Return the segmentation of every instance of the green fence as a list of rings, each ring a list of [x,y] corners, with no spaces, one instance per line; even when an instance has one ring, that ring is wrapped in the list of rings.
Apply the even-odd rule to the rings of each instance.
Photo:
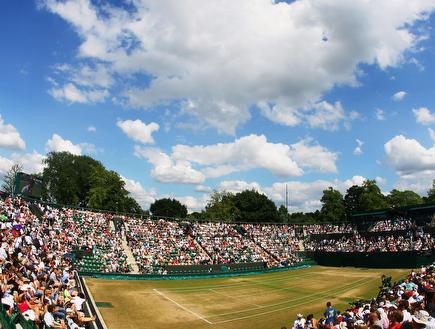
[[[258,270],[239,271],[227,272],[203,273],[187,272],[183,274],[157,275],[159,274],[130,274],[112,273],[90,272],[79,272],[79,276],[89,277],[122,280],[184,280],[195,279],[218,278],[230,277],[235,276],[259,274],[292,270],[305,268],[313,266],[313,262],[308,260],[308,261],[299,263],[294,266],[278,268],[269,268]]]
[[[371,268],[415,268],[435,262],[434,251],[431,251],[418,251],[396,252],[370,252],[372,253],[356,252],[351,253],[343,252],[305,252],[306,256],[313,258],[319,265],[330,266],[347,266]]]

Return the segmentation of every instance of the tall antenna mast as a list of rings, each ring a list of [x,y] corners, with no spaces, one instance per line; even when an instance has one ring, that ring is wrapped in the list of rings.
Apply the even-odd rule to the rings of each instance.
[[[288,197],[288,187],[286,183],[285,187],[286,199],[286,207],[288,213],[288,200],[289,202]]]

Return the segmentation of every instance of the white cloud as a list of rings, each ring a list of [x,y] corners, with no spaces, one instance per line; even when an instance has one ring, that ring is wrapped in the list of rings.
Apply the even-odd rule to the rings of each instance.
[[[393,100],[395,101],[399,101],[403,99],[407,94],[407,92],[403,91],[399,91],[395,93],[392,97]]]
[[[87,129],[88,132],[96,132],[96,127],[94,126],[89,126]]]
[[[5,123],[3,118],[0,113],[0,147],[11,149],[17,149],[22,150],[26,148],[25,143],[24,141],[17,130],[13,125]]]
[[[149,209],[150,204],[154,202],[157,196],[156,190],[152,189],[148,191],[145,190],[140,182],[121,176],[121,177],[125,183],[125,188],[131,195],[139,204],[144,210]]]
[[[68,83],[60,87],[53,86],[48,92],[51,96],[60,101],[67,101],[73,103],[95,103],[103,101],[109,94],[107,90],[88,89],[78,88],[74,83]]]
[[[337,154],[318,144],[309,139],[305,139],[290,145],[268,142],[264,135],[249,135],[235,140],[234,142],[192,146],[179,144],[172,147],[172,153],[168,154],[156,148],[142,148],[135,145],[135,155],[145,158],[153,167],[151,174],[157,180],[163,182],[200,184],[207,178],[221,177],[229,174],[258,168],[267,170],[278,176],[299,176],[306,172],[312,171],[328,173],[333,173],[337,172],[336,164]]]
[[[384,148],[386,155],[387,161],[392,168],[401,176],[411,175],[420,172],[430,170],[435,170],[435,146],[430,148],[426,148],[420,144],[416,139],[409,139],[402,135],[398,135],[393,138],[386,143],[385,142]]]
[[[387,181],[387,179],[383,177],[379,176],[376,176],[375,180],[377,184],[382,186],[386,185]]]
[[[192,168],[189,162],[181,160],[179,161],[175,161],[165,153],[158,149],[154,148],[142,148],[136,145],[135,148],[135,155],[147,159],[149,163],[154,166],[151,172],[151,176],[159,182],[168,183],[196,184],[200,184],[205,180],[205,176],[200,172]]]
[[[428,127],[428,132],[431,139],[435,144],[435,131],[433,129],[429,128]]]
[[[282,124],[295,125],[304,122],[311,126],[333,130],[346,114],[335,105],[322,102],[322,96],[336,85],[356,85],[361,63],[378,65],[382,69],[397,66],[406,60],[406,51],[415,49],[421,38],[420,30],[412,27],[418,21],[428,21],[435,4],[428,0],[330,1],[303,0],[290,3],[265,0],[223,1],[219,2],[201,1],[156,1],[138,0],[130,3],[133,10],[107,5],[95,7],[90,0],[70,1],[45,0],[45,8],[70,23],[82,41],[78,49],[78,58],[86,62],[90,59],[101,64],[88,68],[83,64],[74,70],[80,78],[68,71],[69,82],[51,91],[54,97],[78,102],[101,101],[108,95],[104,92],[114,83],[106,75],[124,82],[127,78],[131,81],[120,96],[128,106],[149,108],[155,105],[174,101],[179,103],[184,112],[191,114],[203,124],[210,125],[225,133],[234,133],[236,127],[250,118],[250,106],[258,104],[275,104],[272,108],[261,111],[269,118]],[[99,93],[93,96],[84,94],[83,90],[74,90],[74,85],[95,83],[88,71],[97,72],[105,78],[105,86],[92,86],[88,92]],[[152,81],[145,87],[134,85],[136,74],[146,74]],[[320,119],[314,116],[320,112]]]
[[[67,64],[60,64],[54,66],[55,77],[47,77],[52,87],[48,91],[50,95],[59,101],[67,101],[71,103],[95,103],[103,101],[109,96],[108,88],[111,87],[114,81],[111,74],[106,66],[102,64],[97,64],[93,66],[85,65],[79,65],[78,69]],[[64,81],[59,82],[60,79]]]
[[[351,112],[347,116],[340,102],[336,102],[334,104],[324,101],[313,103],[310,107],[300,108],[292,108],[279,104],[271,105],[264,102],[259,103],[258,105],[263,115],[272,121],[289,126],[295,126],[304,123],[313,128],[320,128],[327,130],[334,131],[338,129],[341,123],[348,125],[350,121],[355,120],[359,115],[355,112]]]
[[[7,173],[7,171],[11,168],[14,163],[13,161],[7,158],[0,156],[0,178]]]
[[[18,163],[22,165],[23,165],[23,171],[30,174],[37,173],[41,173],[43,170],[45,165],[44,165],[43,161],[47,158],[43,155],[35,151],[31,152],[33,153],[24,153],[26,154],[18,153],[13,153],[11,157],[11,158],[14,163]]]
[[[363,153],[362,148],[362,144],[363,146],[364,142],[358,139],[356,139],[357,146],[355,148],[353,152],[354,155],[358,156],[362,154]]]
[[[435,114],[431,112],[428,108],[424,107],[422,107],[418,109],[413,109],[413,112],[416,118],[417,123],[419,123],[425,125],[430,125],[435,123]]]
[[[19,164],[23,166],[23,171],[30,174],[37,173],[41,173],[44,168],[43,160],[46,158],[42,155],[35,151],[31,153],[13,153],[10,158],[7,158],[0,156],[0,176],[4,175],[11,167],[14,164]]]
[[[186,206],[188,210],[189,213],[192,213],[194,211],[198,211],[205,208],[205,207],[207,203],[207,198],[208,198],[205,194],[202,198],[198,198],[191,196],[179,196],[173,197],[176,199]]]
[[[140,142],[144,144],[154,144],[154,140],[151,133],[158,131],[160,127],[157,123],[153,122],[146,124],[138,119],[136,120],[127,120],[123,121],[121,120],[117,121],[117,126],[129,137],[135,141]]]
[[[56,134],[53,134],[51,138],[47,141],[46,146],[46,151],[49,152],[61,152],[65,151],[75,155],[81,155],[82,151],[82,149],[80,145],[74,144],[69,140],[63,139],[60,135]]]
[[[208,177],[216,177],[228,174],[234,172],[243,171],[255,168],[261,168],[266,169],[279,176],[298,176],[303,174],[304,168],[321,172],[336,172],[336,167],[335,162],[337,158],[337,154],[320,145],[316,144],[309,140],[302,140],[297,143],[290,145],[268,142],[264,135],[250,135],[237,139],[231,143],[220,143],[206,146],[200,145],[195,146],[181,145],[174,146],[172,156],[174,159],[192,162],[205,167],[204,171]]]
[[[234,180],[230,181],[224,181],[220,182],[217,188],[220,191],[225,191],[233,193],[236,193],[241,192],[245,190],[255,190],[259,192],[259,193],[263,193],[260,185],[256,182],[248,182],[240,180]]]
[[[385,120],[385,115],[384,110],[383,110],[379,108],[377,110],[376,108],[375,115],[377,120],[381,121]]]
[[[211,193],[212,192],[212,188],[208,186],[202,185],[197,185],[195,188],[195,192],[207,193]]]

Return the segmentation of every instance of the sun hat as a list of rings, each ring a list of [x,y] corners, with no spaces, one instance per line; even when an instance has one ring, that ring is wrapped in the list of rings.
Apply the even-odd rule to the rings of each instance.
[[[298,313],[297,316],[298,318],[302,318],[304,316],[300,313]]]
[[[429,322],[429,314],[427,311],[421,310],[417,312],[412,316],[413,321],[414,321],[417,323],[427,325]]]

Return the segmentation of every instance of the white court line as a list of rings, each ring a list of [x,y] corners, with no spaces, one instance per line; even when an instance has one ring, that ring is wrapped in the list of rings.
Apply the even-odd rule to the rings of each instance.
[[[204,321],[209,324],[213,324],[214,323],[208,320],[204,317],[203,316],[188,309],[174,300],[170,298],[163,293],[157,290],[158,289],[153,289],[156,293],[175,304],[177,306],[185,311],[194,315],[198,318]]]
[[[237,297],[225,294],[217,291],[213,289],[210,289],[208,290],[216,294],[223,296],[227,298],[235,299],[241,304],[252,306],[255,306],[257,308],[261,308],[261,306],[257,304],[253,303],[240,302],[240,299]]]
[[[166,288],[165,291],[170,291],[179,292],[188,291],[195,292],[204,290],[206,291],[211,288],[214,289],[223,289],[231,287],[237,288],[251,285],[255,285],[259,283],[264,283],[282,281],[289,280],[294,278],[298,278],[312,276],[316,276],[321,275],[327,273],[308,273],[304,275],[299,275],[291,276],[285,275],[277,277],[267,279],[263,280],[246,280],[239,283],[231,284],[226,284],[228,285],[223,284],[219,285],[220,284],[211,285],[196,287],[188,287],[170,288]]]
[[[231,319],[214,322],[214,324],[218,324],[236,321],[249,318],[256,317],[272,313],[284,310],[295,307],[296,306],[300,306],[306,304],[325,298],[325,296],[320,296],[320,297],[303,302],[295,304],[289,306],[276,309],[259,313],[256,313],[252,315],[242,316],[244,317],[239,317]],[[364,283],[362,283],[345,290],[339,293],[341,294],[356,288],[376,279],[372,279]]]
[[[323,295],[328,294],[337,290],[337,288],[333,288],[326,290],[294,299],[287,300],[285,301],[272,304],[269,304],[258,307],[261,308],[267,308],[281,305],[300,300],[306,299],[315,296],[322,295],[322,299],[323,298],[325,298]],[[347,287],[351,288],[348,290],[351,290],[355,288],[365,284],[366,282],[370,282],[377,279],[377,278],[369,280],[365,282],[362,282],[367,278],[363,278],[354,282],[344,285],[340,288],[338,288],[338,291],[340,291]],[[208,316],[208,318],[213,318],[228,315],[248,312],[251,311],[257,310],[259,308],[252,308],[250,309],[246,309],[230,312],[211,315]]]

